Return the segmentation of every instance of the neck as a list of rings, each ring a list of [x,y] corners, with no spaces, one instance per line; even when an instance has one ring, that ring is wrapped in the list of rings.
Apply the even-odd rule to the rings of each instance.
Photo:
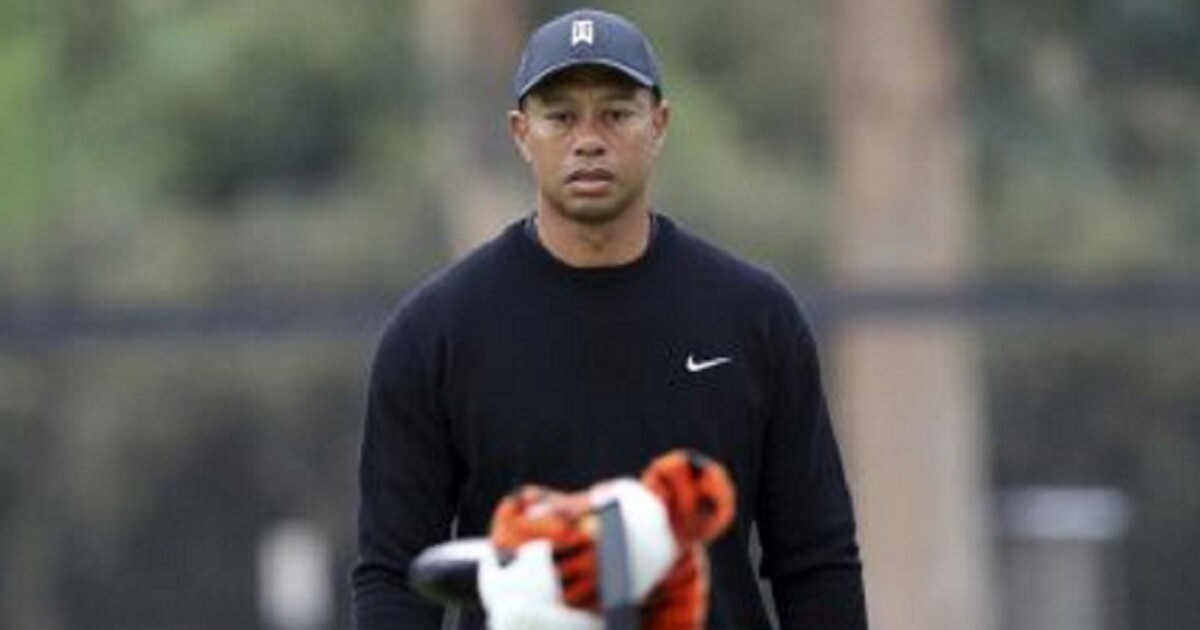
[[[648,246],[651,233],[651,218],[649,208],[643,205],[640,210],[624,212],[609,221],[592,223],[573,220],[558,213],[540,208],[536,214],[536,230],[539,241],[554,257],[573,267],[610,267],[630,263],[642,256]]]

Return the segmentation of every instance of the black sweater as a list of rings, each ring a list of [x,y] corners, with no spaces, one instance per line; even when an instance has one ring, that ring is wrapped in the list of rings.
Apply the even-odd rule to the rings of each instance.
[[[359,561],[353,572],[355,616],[358,630],[439,629],[442,610],[414,596],[404,581],[410,559],[426,547],[446,539],[457,516],[459,536],[485,536],[493,508],[502,495],[526,482],[575,491],[610,476],[638,474],[654,457],[676,447],[692,447],[726,464],[738,490],[735,526],[710,548],[712,575],[710,628],[769,628],[748,548],[751,525],[757,523],[763,547],[762,574],[769,578],[783,628],[833,630],[866,628],[860,567],[852,509],[824,399],[814,341],[789,292],[771,275],[736,259],[679,228],[666,217],[656,216],[656,231],[644,256],[624,266],[585,269],[570,267],[551,256],[519,222],[409,295],[389,320],[371,371],[360,472]],[[461,627],[481,627],[477,616],[466,615]]]

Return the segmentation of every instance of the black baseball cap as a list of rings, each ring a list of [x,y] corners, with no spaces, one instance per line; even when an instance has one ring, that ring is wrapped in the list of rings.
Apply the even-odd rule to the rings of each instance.
[[[514,79],[514,91],[518,102],[532,89],[552,74],[571,67],[590,64],[610,67],[619,71],[645,87],[661,92],[661,80],[655,55],[648,41],[635,24],[619,15],[592,9],[582,9],[565,14],[542,25],[530,37],[522,57]]]

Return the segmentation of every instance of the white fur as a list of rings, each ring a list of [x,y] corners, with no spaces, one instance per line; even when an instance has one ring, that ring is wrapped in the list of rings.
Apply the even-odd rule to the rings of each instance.
[[[478,578],[480,596],[488,613],[489,627],[493,630],[602,630],[604,624],[597,615],[568,607],[563,600],[562,589],[554,566],[551,543],[546,540],[534,540],[519,547],[513,560],[501,566],[494,554],[487,554],[480,564]],[[591,492],[590,500],[596,508],[613,500],[620,504],[628,549],[632,594],[636,600],[642,601],[666,575],[677,558],[678,550],[664,504],[640,483],[631,479],[621,479],[599,486]]]
[[[553,562],[551,544],[545,540],[536,540],[525,544],[517,549],[515,558],[502,567],[493,553],[480,564],[478,581],[480,595],[487,613],[490,630],[602,630],[603,624],[600,618],[587,612],[571,608],[564,603],[560,584]]]
[[[591,498],[593,505],[598,506],[609,501],[617,501],[620,505],[628,551],[632,594],[638,602],[645,598],[666,575],[675,561],[679,551],[670,527],[669,518],[664,504],[642,484],[631,479],[619,479],[594,489]]]

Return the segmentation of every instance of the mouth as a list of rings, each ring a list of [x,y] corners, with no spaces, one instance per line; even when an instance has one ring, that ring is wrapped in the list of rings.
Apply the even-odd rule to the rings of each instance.
[[[566,183],[570,184],[578,182],[611,182],[615,177],[611,171],[603,168],[582,168],[571,171],[566,178]]]
[[[579,195],[602,194],[615,179],[615,175],[611,171],[601,168],[582,168],[571,171],[565,179],[565,184]]]

